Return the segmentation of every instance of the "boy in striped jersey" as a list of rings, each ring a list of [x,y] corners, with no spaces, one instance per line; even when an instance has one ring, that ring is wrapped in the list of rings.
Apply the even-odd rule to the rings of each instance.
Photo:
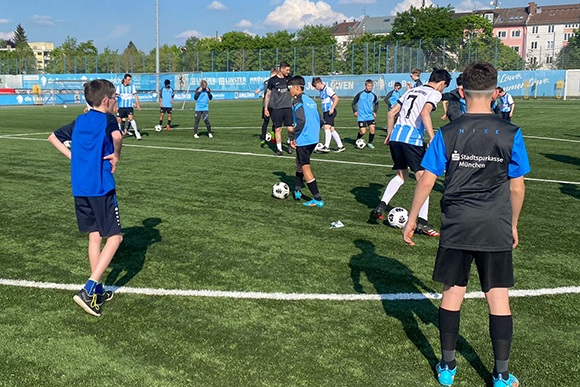
[[[336,131],[334,125],[334,121],[337,114],[336,108],[339,98],[331,88],[325,85],[319,77],[314,77],[312,81],[312,86],[320,92],[320,97],[322,102],[323,120],[325,135],[325,140],[324,147],[320,152],[328,153],[330,151],[329,146],[332,138],[337,142],[337,148],[336,153],[343,152],[345,149],[341,140],[340,135]]]
[[[425,153],[424,134],[426,129],[429,135],[429,143],[434,139],[434,133],[431,118],[431,112],[435,110],[437,104],[442,98],[442,92],[449,84],[452,76],[444,69],[434,69],[427,84],[409,90],[398,100],[396,105],[388,112],[388,133],[385,144],[390,146],[391,155],[394,163],[393,169],[397,171],[397,175],[389,182],[379,205],[372,211],[375,218],[383,219],[384,214],[390,201],[409,176],[409,167],[415,174],[417,182],[420,182],[424,172],[421,162]],[[438,238],[439,234],[428,222],[428,216],[429,198],[428,196],[420,210],[417,226],[417,232]],[[395,117],[399,113],[399,117],[395,125]]]
[[[117,119],[124,136],[127,132],[125,128],[126,119],[128,119],[134,131],[136,139],[140,141],[141,136],[138,130],[137,125],[133,117],[133,98],[135,98],[135,104],[138,110],[141,110],[137,93],[136,88],[131,85],[132,76],[129,74],[125,74],[121,84],[116,89],[116,93],[118,100],[118,106]]]
[[[165,87],[160,90],[160,113],[159,126],[161,127],[163,123],[163,118],[165,113],[169,114],[168,115],[168,121],[166,129],[171,131],[172,109],[172,105],[174,101],[175,92],[173,88],[171,88],[169,79],[166,79],[164,82]]]

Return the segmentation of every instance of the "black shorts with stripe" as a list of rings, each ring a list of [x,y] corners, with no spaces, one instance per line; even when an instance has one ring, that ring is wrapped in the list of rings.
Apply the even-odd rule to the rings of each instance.
[[[119,214],[119,209],[115,189],[103,196],[89,197],[75,197],[74,200],[79,231],[89,233],[98,231],[101,237],[106,237],[121,234],[121,226]]]
[[[391,141],[389,144],[392,158],[394,164],[393,166],[393,170],[405,170],[409,168],[414,172],[420,171],[425,169],[420,165],[425,154],[425,146],[417,146],[401,142],[395,142]]]

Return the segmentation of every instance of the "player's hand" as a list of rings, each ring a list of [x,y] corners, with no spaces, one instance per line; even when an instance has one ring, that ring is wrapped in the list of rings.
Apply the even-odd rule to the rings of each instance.
[[[84,109],[84,113],[87,113],[89,111],[88,107],[85,107]]]
[[[412,88],[410,83],[407,83],[406,85],[406,89],[407,91],[411,89]]]
[[[294,149],[296,149],[297,145],[296,146],[296,141],[294,140],[293,139],[290,143],[291,147]]]
[[[329,111],[329,115],[333,115],[334,113],[334,108],[331,107]]]
[[[446,120],[447,119],[447,115],[445,113],[441,118],[441,120]]]
[[[390,135],[387,135],[387,136],[384,142],[385,145],[389,145],[390,141]]]
[[[402,232],[404,241],[410,245],[413,246],[416,244],[411,240],[414,235],[414,232],[416,228],[416,222],[409,220],[405,226]]]
[[[433,140],[433,138],[431,138],[427,144],[426,147],[428,149]]]
[[[111,172],[114,173],[116,168],[116,164],[118,161],[118,157],[116,157],[114,153],[103,157],[103,160],[109,160],[111,164]]]
[[[354,116],[357,117],[358,117],[358,112],[354,112]]]
[[[203,90],[200,86],[198,90],[200,92]]]
[[[510,119],[513,115],[514,114],[510,112],[509,118],[510,116]]]
[[[141,111],[141,109],[140,105],[137,105],[138,112],[139,111]]]
[[[264,116],[266,117],[270,117],[270,113],[268,109],[266,108],[264,108]]]
[[[513,249],[514,249],[518,246],[519,242],[519,238],[518,233],[517,226],[513,226],[512,228],[513,240]]]
[[[376,118],[376,113],[373,112],[373,118]]]

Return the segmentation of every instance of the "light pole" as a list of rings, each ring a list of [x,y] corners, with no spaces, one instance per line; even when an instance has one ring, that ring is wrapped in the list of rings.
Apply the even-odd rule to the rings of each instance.
[[[156,89],[154,90],[159,90],[159,0],[156,0]],[[157,101],[159,101],[159,96],[157,96]]]

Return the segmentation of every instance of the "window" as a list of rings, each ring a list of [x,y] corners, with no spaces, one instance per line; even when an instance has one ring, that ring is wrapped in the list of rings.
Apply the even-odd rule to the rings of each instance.
[[[549,27],[548,25],[548,33],[554,33],[555,29],[555,26],[554,25],[550,25]]]
[[[513,48],[519,55],[520,49],[520,47],[518,46],[511,46],[511,48]]]
[[[486,14],[484,15],[486,19],[490,21],[492,24],[493,22],[493,14],[491,13]]]
[[[538,58],[536,57],[531,57],[531,64],[534,65],[538,63]]]
[[[502,38],[502,39],[507,37],[507,31],[498,31],[497,36],[498,38]]]
[[[575,36],[575,33],[565,33],[564,36],[564,41],[567,42],[569,41],[569,38]]]
[[[539,30],[539,27],[537,26],[533,26],[532,29],[532,34],[537,34]]]
[[[549,64],[553,63],[553,58],[552,56],[548,56],[547,58],[546,56],[546,63]]]
[[[552,41],[548,41],[547,43],[547,47],[548,49],[553,48],[554,48],[554,42]]]
[[[532,42],[531,45],[531,49],[537,49],[538,47],[538,42]]]
[[[519,38],[521,35],[521,31],[519,30],[515,30],[511,31],[511,37],[514,38]]]

